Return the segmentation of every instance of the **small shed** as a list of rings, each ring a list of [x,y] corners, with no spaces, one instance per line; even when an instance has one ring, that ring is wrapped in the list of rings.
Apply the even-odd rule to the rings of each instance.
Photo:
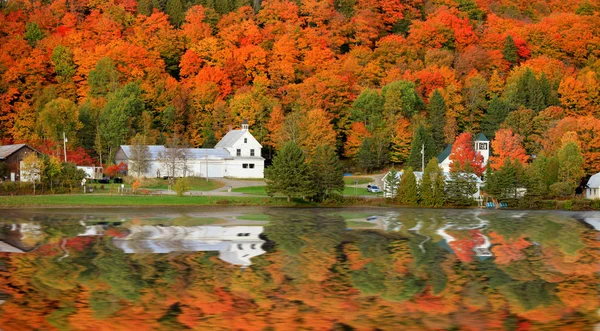
[[[589,199],[600,199],[600,173],[598,173],[592,176],[591,176],[586,186],[586,197]]]
[[[0,146],[0,163],[6,164],[8,169],[8,173],[3,175],[8,177],[11,181],[20,180],[20,164],[27,155],[31,153],[38,153],[36,150],[25,144],[15,144],[13,145],[8,145]]]

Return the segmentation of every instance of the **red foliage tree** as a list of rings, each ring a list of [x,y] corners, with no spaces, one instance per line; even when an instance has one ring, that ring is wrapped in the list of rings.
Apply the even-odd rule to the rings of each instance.
[[[472,172],[479,176],[483,173],[485,165],[483,163],[483,157],[479,152],[475,152],[474,148],[472,134],[466,132],[459,135],[453,145],[450,157],[451,162],[450,165],[450,170],[454,172]]]

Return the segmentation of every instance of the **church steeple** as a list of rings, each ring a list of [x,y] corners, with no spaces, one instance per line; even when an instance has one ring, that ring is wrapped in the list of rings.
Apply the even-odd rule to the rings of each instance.
[[[247,120],[245,118],[242,122],[242,130],[247,131],[249,127],[249,124]]]

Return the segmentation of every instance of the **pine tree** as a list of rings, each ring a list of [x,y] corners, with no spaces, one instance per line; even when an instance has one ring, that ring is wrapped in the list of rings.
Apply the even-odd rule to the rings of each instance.
[[[305,162],[305,155],[301,148],[294,142],[290,141],[283,146],[273,159],[273,164],[265,170],[266,191],[270,195],[277,193],[284,194],[289,202],[293,196],[304,196],[309,190],[311,179],[311,172],[308,166]]]
[[[513,65],[517,63],[519,59],[518,51],[515,43],[511,35],[508,35],[505,40],[505,43],[503,53],[504,58]]]
[[[398,191],[399,180],[398,175],[398,171],[394,168],[390,169],[390,170],[386,176],[385,181],[385,188],[384,197],[392,199],[396,198]]]
[[[165,11],[168,16],[170,21],[172,25],[178,28],[184,22],[185,16],[185,12],[183,4],[181,0],[167,0],[165,7]]]
[[[473,200],[473,194],[477,193],[477,188],[475,179],[472,173],[462,172],[451,172],[449,181],[446,185],[446,198],[448,202],[452,205],[459,206],[467,206],[472,204]]]
[[[555,96],[554,96],[552,87],[545,74],[546,73],[542,73],[542,74],[539,81],[539,86],[544,99],[544,102],[546,107],[550,106],[555,105],[558,103]]]
[[[441,151],[444,147],[444,128],[446,124],[446,104],[444,99],[438,88],[436,89],[430,97],[429,102],[427,109],[427,120],[429,126],[431,130],[431,135],[437,147],[437,152]]]
[[[418,188],[415,175],[411,167],[407,167],[409,168],[405,169],[400,179],[400,182],[398,186],[397,201],[404,204],[413,206],[418,204]]]
[[[493,140],[495,133],[500,127],[500,126],[509,114],[510,110],[509,106],[498,98],[499,97],[494,96],[489,105],[487,111],[484,116],[482,123],[482,130],[485,135],[491,140]]]
[[[333,148],[328,145],[319,145],[316,149],[309,164],[311,175],[310,192],[309,197],[315,201],[321,202],[331,198],[340,197],[344,189],[343,170],[338,157]]]
[[[428,163],[426,167],[419,187],[420,189],[421,205],[432,207],[440,207],[444,204],[445,196],[445,176],[442,170],[438,165],[437,158],[432,158]]]
[[[428,160],[432,158],[437,156],[437,148],[436,144],[424,125],[421,125],[415,132],[411,146],[411,152],[409,156],[407,164],[415,169],[422,169],[422,154],[421,154],[424,144],[425,154],[425,160]]]

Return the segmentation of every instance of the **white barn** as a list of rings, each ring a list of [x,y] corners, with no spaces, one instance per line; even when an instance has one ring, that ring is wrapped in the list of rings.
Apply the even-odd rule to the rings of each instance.
[[[248,123],[245,119],[242,125],[242,129],[229,131],[217,144],[214,148],[184,148],[180,149],[185,156],[184,160],[179,161],[174,177],[200,177],[221,178],[225,177],[236,178],[264,178],[264,159],[261,155],[262,146],[248,130]],[[160,145],[152,145],[148,146],[150,157],[148,170],[142,174],[136,174],[131,171],[134,157],[133,145],[122,145],[115,155],[115,160],[117,164],[121,162],[127,164],[131,175],[138,177],[161,177],[169,175],[166,165],[160,161],[161,155],[167,154],[170,148]]]
[[[598,173],[592,176],[591,176],[586,186],[586,197],[589,199],[600,199],[600,173]]]

